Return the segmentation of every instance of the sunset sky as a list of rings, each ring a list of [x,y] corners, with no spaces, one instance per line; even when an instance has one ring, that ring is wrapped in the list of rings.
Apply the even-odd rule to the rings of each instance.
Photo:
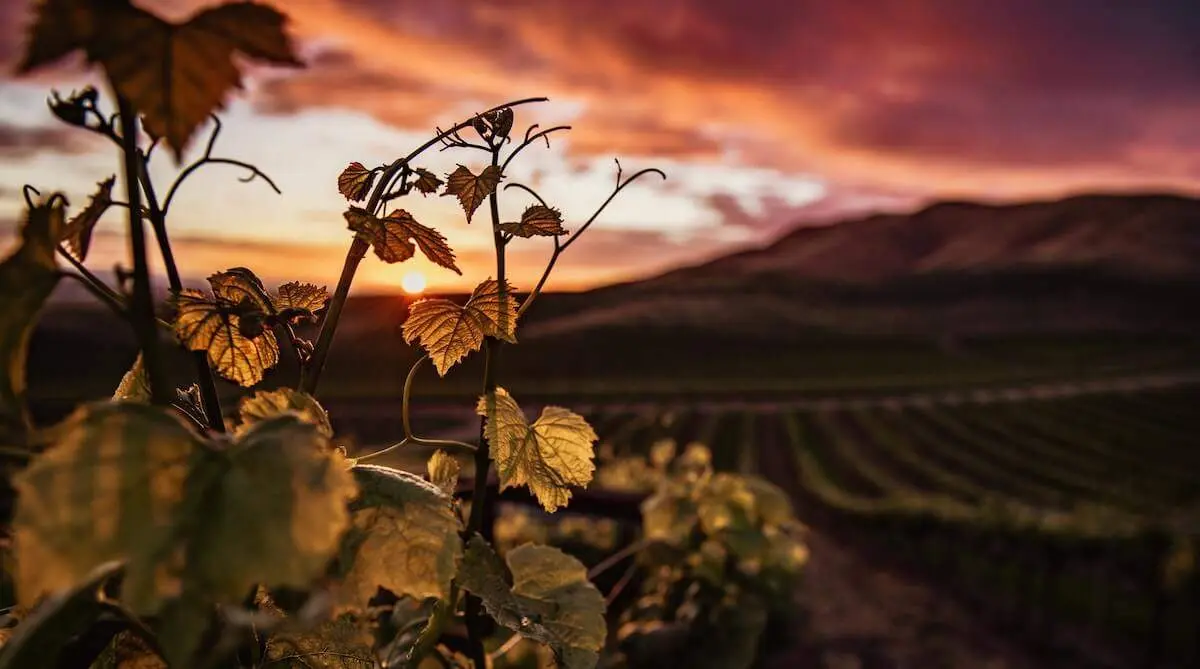
[[[549,289],[574,289],[642,276],[772,238],[799,222],[826,222],[875,210],[906,210],[937,197],[1010,200],[1101,190],[1200,190],[1200,4],[1192,0],[504,0],[274,0],[289,15],[307,70],[258,69],[224,113],[225,128],[216,153],[256,163],[281,186],[281,197],[261,183],[240,184],[238,168],[213,166],[186,186],[169,222],[185,274],[195,280],[230,266],[247,265],[270,281],[294,278],[334,285],[349,240],[335,177],[350,160],[373,166],[405,154],[441,126],[508,99],[545,94],[552,102],[517,110],[517,133],[531,122],[573,124],[575,130],[525,154],[508,178],[537,187],[573,229],[609,194],[618,156],[627,170],[662,167],[670,180],[649,179],[631,188],[561,260]],[[22,208],[21,185],[64,191],[81,207],[94,183],[116,172],[119,158],[101,140],[58,124],[44,105],[50,87],[66,92],[91,80],[74,62],[21,79],[12,78],[33,4],[27,0],[0,0],[0,233],[7,242]],[[359,291],[397,290],[406,270],[421,269],[434,289],[466,288],[493,273],[486,218],[467,226],[453,198],[412,196],[400,205],[444,233],[460,257],[463,279],[419,259],[389,267],[370,255],[361,268]],[[510,245],[511,279],[520,289],[532,286],[552,245],[536,238]],[[90,264],[106,270],[126,256],[115,211],[101,224]],[[421,164],[444,174],[460,161],[479,171],[481,153],[434,154]],[[140,3],[174,19],[208,3],[178,0]],[[515,218],[529,201],[510,190],[504,214]],[[174,168],[164,151],[157,176],[165,188]]]

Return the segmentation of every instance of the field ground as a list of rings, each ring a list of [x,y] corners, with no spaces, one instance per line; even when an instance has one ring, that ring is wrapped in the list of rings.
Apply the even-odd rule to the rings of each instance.
[[[810,569],[800,599],[812,615],[811,629],[789,657],[820,655],[829,667],[986,669],[1056,667],[1189,667],[1200,660],[1194,632],[1200,620],[1200,588],[1193,545],[1200,517],[1200,452],[1195,447],[1200,382],[1189,374],[1158,384],[1142,379],[1033,385],[983,392],[938,390],[863,399],[805,398],[764,402],[601,402],[580,406],[616,453],[641,453],[658,438],[709,443],[717,468],[764,475],[793,494],[798,514],[812,529]],[[462,413],[428,411],[434,431],[469,440],[479,427]],[[409,452],[396,463],[420,470],[425,453]]]

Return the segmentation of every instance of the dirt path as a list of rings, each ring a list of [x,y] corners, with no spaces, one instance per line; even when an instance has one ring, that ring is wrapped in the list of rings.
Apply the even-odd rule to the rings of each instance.
[[[974,617],[951,599],[880,565],[882,561],[857,551],[816,529],[810,529],[808,540],[810,558],[797,599],[809,614],[808,628],[798,630],[795,648],[772,659],[766,669],[1049,669],[979,624]],[[792,492],[799,490],[795,467],[788,455],[780,429],[764,427],[757,440],[761,446],[759,468],[771,481]],[[797,502],[798,516],[804,517],[804,508]]]

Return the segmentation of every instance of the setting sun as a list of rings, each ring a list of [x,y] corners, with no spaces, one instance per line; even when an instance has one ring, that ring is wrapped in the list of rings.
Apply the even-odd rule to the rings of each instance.
[[[424,274],[418,271],[413,270],[406,273],[401,280],[401,286],[404,291],[409,294],[420,294],[425,290],[427,283]]]

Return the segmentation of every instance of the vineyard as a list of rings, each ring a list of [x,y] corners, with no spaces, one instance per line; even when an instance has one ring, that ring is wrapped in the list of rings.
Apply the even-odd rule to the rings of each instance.
[[[623,456],[644,453],[662,439],[711,444],[715,469],[761,475],[793,493],[798,515],[812,527],[957,599],[1003,636],[1070,666],[1170,668],[1200,666],[1200,645],[1194,632],[1200,622],[1200,579],[1196,579],[1195,510],[1200,497],[1200,455],[1193,446],[1194,406],[1200,395],[1191,387],[1133,392],[1107,392],[1049,399],[996,393],[945,403],[925,397],[867,402],[801,402],[730,406],[717,403],[686,406],[597,405],[589,415],[601,438],[601,460],[619,464]],[[609,466],[597,480],[597,486],[634,491],[642,488],[636,469]]]

